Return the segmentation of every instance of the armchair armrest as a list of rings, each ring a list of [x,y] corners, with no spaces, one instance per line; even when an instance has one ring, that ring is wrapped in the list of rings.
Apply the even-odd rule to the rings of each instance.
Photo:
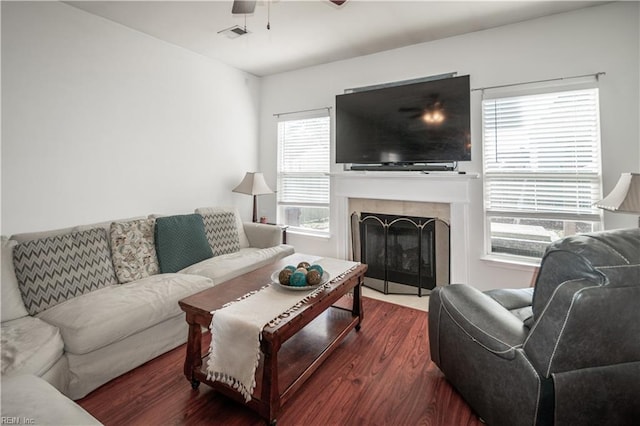
[[[266,248],[280,245],[282,242],[282,229],[279,225],[274,225],[250,222],[243,222],[244,230],[251,247],[260,248]]]
[[[521,347],[528,333],[528,329],[521,320],[512,314],[495,300],[476,289],[466,285],[455,284],[436,289],[430,296],[429,317],[431,323],[433,315],[438,315],[433,320],[440,323],[440,316],[446,316],[472,340],[486,350],[500,357],[507,359],[513,359],[516,355],[516,350]]]

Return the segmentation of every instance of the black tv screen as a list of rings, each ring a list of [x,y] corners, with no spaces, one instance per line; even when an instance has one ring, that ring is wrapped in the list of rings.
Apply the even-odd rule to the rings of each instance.
[[[469,75],[360,91],[336,96],[336,163],[375,164],[408,164],[471,161],[470,116],[470,96]]]

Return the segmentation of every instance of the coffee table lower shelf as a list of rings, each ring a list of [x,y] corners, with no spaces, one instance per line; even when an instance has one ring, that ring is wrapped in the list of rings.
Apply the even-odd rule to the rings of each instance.
[[[360,318],[344,308],[332,306],[287,340],[273,356],[277,356],[277,371],[270,377],[264,375],[264,354],[262,354],[256,373],[256,384],[251,400],[247,402],[236,390],[222,383],[208,380],[206,368],[208,361],[208,355],[202,358],[202,368],[193,372],[194,381],[207,384],[216,390],[245,405],[263,417],[274,422],[276,413],[291,397],[309,377],[346,337],[353,328],[359,328]],[[278,395],[269,395],[269,388],[273,380],[277,381]],[[275,413],[273,402],[268,399],[277,400]]]

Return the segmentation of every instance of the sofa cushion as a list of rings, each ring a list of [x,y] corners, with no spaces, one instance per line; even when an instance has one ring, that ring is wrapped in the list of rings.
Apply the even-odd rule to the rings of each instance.
[[[156,253],[154,239],[154,234],[155,220],[151,219],[141,219],[137,220],[122,222],[113,222],[110,226],[110,235],[112,259],[116,275],[120,283],[125,283],[133,281],[157,274],[159,271],[159,266]]]
[[[209,212],[202,215],[208,241],[214,256],[237,252],[240,250],[239,233],[234,212]]]
[[[37,318],[27,316],[15,320],[3,322],[1,328],[1,358],[2,362],[1,371],[2,375],[33,374],[40,376],[51,368],[63,354],[63,341],[59,329]]]
[[[188,337],[188,325],[183,314],[164,321],[109,345],[85,354],[76,355],[70,352],[66,353],[70,375],[67,395],[74,400],[82,398],[95,389],[117,377],[185,343]]]
[[[13,264],[13,250],[17,243],[16,241],[7,239],[2,236],[1,261],[0,259],[1,277],[0,281],[1,289],[1,308],[0,313],[2,322],[20,318],[28,315],[22,300]]]
[[[101,425],[101,423],[82,408],[64,395],[44,380],[32,375],[24,375],[10,378],[3,378],[2,389],[2,419],[16,419],[18,424],[55,425]]]
[[[68,234],[73,232],[77,232],[79,230],[75,227],[69,227],[52,230],[40,231],[24,233],[16,234],[13,235],[9,238],[18,242],[18,243],[22,243],[34,240],[54,237]]]
[[[182,274],[158,274],[131,283],[109,286],[66,301],[40,313],[38,317],[60,329],[67,351],[76,354],[84,354],[118,341],[155,325],[169,318],[183,314],[177,302],[183,298],[212,286],[212,281],[204,277]]]
[[[112,222],[128,222],[141,219],[146,219],[146,216],[136,216],[134,217],[121,218],[114,220],[104,221],[87,224],[79,225],[73,227],[73,232],[85,231],[96,228],[100,228],[105,229],[108,235],[110,230]]]
[[[87,231],[73,233],[29,241],[17,245],[14,249],[14,266],[23,300],[28,312],[33,315],[64,301],[80,295],[117,282],[112,263],[105,229],[92,229]]]
[[[79,225],[63,228],[51,230],[14,234],[9,238],[20,243],[37,239],[47,238],[71,233],[76,232],[84,231],[95,228],[104,228],[108,233],[111,223],[115,220],[111,220],[107,221],[99,222],[89,224]],[[146,216],[137,216],[135,217],[131,217],[118,219],[114,221],[128,221],[138,219],[144,219]]]
[[[214,257],[190,266],[179,272],[183,273],[205,276],[213,280],[214,284],[218,284],[276,261],[294,253],[293,247],[286,245],[281,245],[264,249],[250,248],[241,249],[237,252]],[[269,277],[266,278],[265,284],[269,281]]]
[[[193,264],[212,257],[213,253],[207,239],[202,218],[199,214],[189,214],[161,217],[156,218],[155,237],[156,250],[160,267],[161,273],[173,273]]]

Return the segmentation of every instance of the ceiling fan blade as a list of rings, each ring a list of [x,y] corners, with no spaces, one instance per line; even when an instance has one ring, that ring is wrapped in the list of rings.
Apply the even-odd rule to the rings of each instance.
[[[332,3],[338,6],[340,6],[346,2],[348,0],[330,0]]]
[[[256,0],[234,0],[232,8],[232,14],[250,14],[254,12],[256,4]]]

